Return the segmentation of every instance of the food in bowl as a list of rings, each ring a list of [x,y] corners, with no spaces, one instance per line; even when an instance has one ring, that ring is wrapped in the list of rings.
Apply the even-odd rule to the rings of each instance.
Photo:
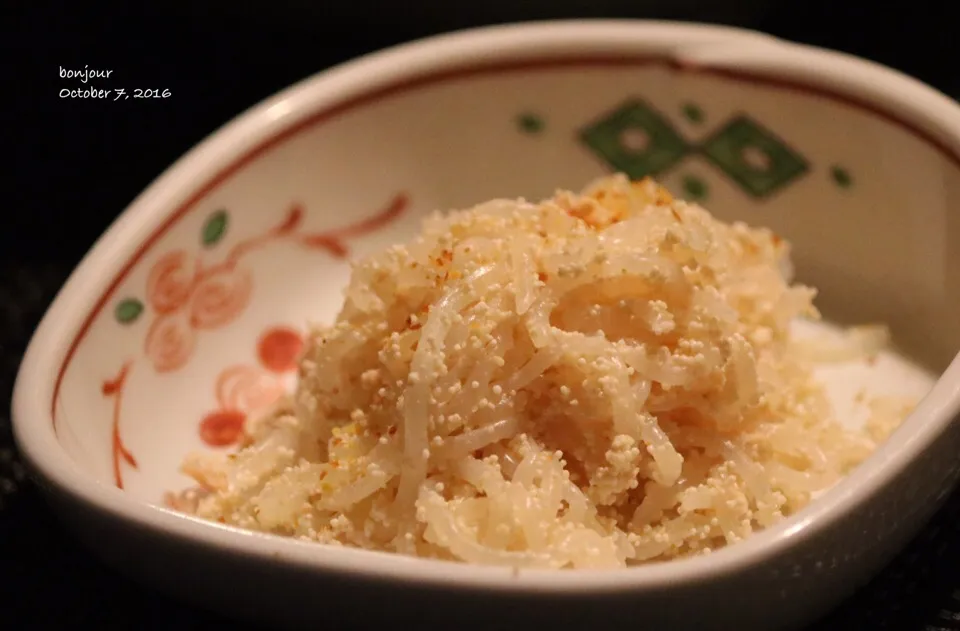
[[[882,325],[851,330],[842,344],[796,338],[794,321],[819,318],[812,288],[793,283],[788,244],[769,230],[720,221],[695,204],[679,201],[650,179],[634,182],[618,174],[591,183],[580,195],[562,190],[546,201],[498,200],[427,219],[418,238],[355,263],[342,310],[332,326],[314,327],[300,362],[297,391],[247,426],[244,444],[236,454],[201,453],[188,457],[183,469],[200,487],[174,498],[174,505],[195,515],[235,526],[326,543],[440,559],[526,568],[610,568],[706,553],[749,536],[800,509],[862,461],[909,411],[913,401],[877,400],[874,414],[860,432],[843,427],[813,372],[814,363],[875,355],[888,340]]]

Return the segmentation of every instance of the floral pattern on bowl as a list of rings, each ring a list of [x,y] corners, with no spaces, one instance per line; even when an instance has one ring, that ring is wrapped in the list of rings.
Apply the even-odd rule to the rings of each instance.
[[[817,286],[828,312],[889,323],[905,346],[926,351],[935,367],[947,366],[960,344],[954,316],[960,308],[958,229],[956,206],[960,201],[960,110],[930,90],[870,64],[749,34],[678,24],[578,24],[529,26],[460,35],[393,51],[297,86],[228,126],[157,182],[95,249],[52,308],[25,360],[15,400],[15,427],[27,455],[58,492],[52,493],[74,529],[110,561],[211,606],[234,612],[239,601],[275,620],[314,624],[319,590],[344,604],[359,578],[377,586],[376,600],[401,593],[419,618],[441,590],[460,587],[477,614],[498,614],[487,599],[505,591],[538,612],[557,613],[556,603],[578,607],[595,595],[655,628],[755,628],[805,619],[822,611],[879,565],[921,523],[957,477],[960,425],[948,422],[956,396],[941,383],[904,437],[814,506],[810,521],[796,521],[711,556],[611,575],[510,573],[509,569],[426,563],[237,532],[156,509],[163,494],[191,484],[175,471],[188,450],[231,448],[240,419],[293,382],[294,373],[283,367],[307,324],[332,320],[351,269],[338,255],[349,244],[351,256],[379,249],[410,235],[422,213],[504,196],[539,198],[616,168],[660,177],[675,193],[704,200],[716,216],[768,226],[791,241],[802,278]],[[415,191],[415,203],[377,230],[352,232],[346,226],[366,225],[398,190]],[[644,155],[666,131],[647,131],[652,112],[673,131],[664,158]],[[208,297],[196,293],[197,272],[220,267]],[[280,237],[293,199],[305,210],[296,229]],[[260,340],[284,329],[283,351],[261,353]],[[339,234],[342,249],[322,238],[307,248],[300,236]],[[756,130],[789,148],[789,159],[757,136]],[[258,243],[229,264],[230,253],[246,242]],[[635,129],[615,129],[610,117]]]
[[[124,488],[123,466],[137,470],[137,459],[124,442],[121,433],[124,386],[135,364],[146,364],[157,373],[174,372],[184,367],[194,355],[198,336],[204,332],[229,326],[248,306],[254,290],[253,275],[243,262],[247,254],[276,242],[322,251],[340,260],[348,256],[347,239],[372,233],[393,221],[407,209],[408,201],[405,194],[398,194],[385,209],[369,218],[333,231],[306,233],[302,229],[305,210],[299,205],[292,206],[282,221],[262,234],[239,241],[216,263],[205,263],[200,255],[177,249],[164,254],[151,266],[146,284],[146,301],[128,296],[117,303],[113,313],[118,324],[131,325],[144,316],[153,317],[144,339],[142,358],[125,360],[116,376],[103,383],[102,394],[113,401],[111,427],[113,481],[118,488]],[[275,376],[295,370],[297,357],[303,345],[302,337],[296,330],[282,326],[273,326],[263,332],[255,344],[260,367],[241,364],[227,366],[217,377],[215,389],[218,408],[204,416],[199,424],[199,436],[210,448],[234,445],[240,437],[247,415],[268,406],[286,392],[285,384]],[[204,248],[213,249],[225,236],[229,222],[229,213],[219,209],[206,219],[200,240]]]
[[[435,207],[465,206],[486,198],[527,193],[548,194],[558,181],[575,187],[603,172],[622,171],[634,178],[655,176],[687,199],[704,202],[715,213],[767,225],[794,241],[801,264],[817,264],[813,240],[831,239],[798,218],[808,205],[844,203],[852,217],[889,194],[890,186],[882,180],[861,178],[853,195],[853,176],[871,157],[862,147],[848,146],[827,135],[813,136],[808,127],[774,116],[790,99],[803,98],[837,122],[862,116],[848,100],[832,103],[818,94],[808,96],[765,86],[762,80],[698,72],[662,59],[597,59],[562,65],[546,80],[535,63],[517,67],[487,67],[384,98],[386,104],[429,96],[442,104],[466,82],[500,82],[505,87],[500,102],[476,105],[483,112],[495,108],[502,113],[498,128],[492,119],[483,139],[463,127],[449,127],[436,138],[446,138],[459,129],[476,155],[450,173],[457,185],[438,190],[410,165],[396,165],[395,182],[408,181]],[[122,428],[130,378],[149,369],[158,378],[186,371],[205,339],[234,326],[250,307],[256,292],[271,279],[259,278],[252,257],[298,248],[341,261],[347,257],[349,240],[383,232],[386,244],[398,232],[381,230],[398,221],[408,202],[402,193],[373,215],[340,227],[308,228],[306,206],[297,202],[265,226],[253,227],[248,218],[266,219],[262,211],[228,212],[236,194],[222,195],[226,203],[216,205],[216,188],[209,199],[178,220],[172,229],[185,231],[192,221],[194,234],[170,237],[170,246],[152,245],[130,272],[139,282],[128,279],[116,288],[112,312],[116,325],[135,333],[141,351],[126,353],[102,380],[101,388],[111,410],[111,476],[116,486],[125,487],[124,469],[138,470],[143,457],[128,441]],[[251,404],[292,385],[292,373],[237,358],[225,366],[248,366],[242,380],[238,368],[229,387],[250,389],[227,396],[225,386],[211,388],[214,400],[188,416],[200,416],[199,446],[232,446],[243,420],[253,411]],[[337,125],[305,124],[296,135],[278,140],[283,163],[306,162],[295,147],[299,137],[314,145],[327,129],[345,127],[358,134],[366,111],[377,106],[360,104],[355,115],[345,114]],[[610,79],[573,108],[557,109],[556,93],[565,91],[561,78],[581,72]],[[251,338],[274,326],[299,331],[311,314],[299,308],[294,320],[271,318],[254,329],[241,327]],[[416,114],[407,123],[382,127],[381,134],[417,138]],[[484,153],[493,147],[497,155],[516,154],[517,166],[510,173]],[[745,82],[753,94],[751,104],[727,97],[732,85]],[[625,91],[619,78],[636,73],[646,78],[646,89]],[[910,147],[910,134],[881,121],[903,151]],[[532,171],[529,164],[562,159],[557,175]],[[864,257],[871,245],[847,243],[847,260]],[[534,77],[542,89],[527,93],[523,77]],[[936,257],[937,247],[912,250],[914,256]],[[481,179],[470,176],[471,169],[496,172],[496,177]],[[192,375],[183,379],[217,382],[221,376]],[[820,285],[829,295],[838,291],[827,282]],[[885,266],[895,274],[896,263],[887,258]],[[448,122],[436,118],[430,125],[443,127]],[[327,211],[319,221],[335,219]],[[526,178],[529,188],[517,185]]]

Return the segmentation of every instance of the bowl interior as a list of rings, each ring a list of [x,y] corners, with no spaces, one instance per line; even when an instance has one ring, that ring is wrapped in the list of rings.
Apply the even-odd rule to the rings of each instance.
[[[164,211],[176,219],[112,270],[119,280],[85,330],[64,373],[55,409],[57,438],[74,459],[103,483],[119,486],[150,503],[189,482],[176,470],[187,451],[233,446],[245,415],[293,384],[295,358],[307,323],[331,321],[350,271],[348,260],[409,236],[425,213],[504,196],[544,197],[559,187],[576,189],[600,174],[621,170],[634,177],[653,174],[680,196],[700,202],[721,218],[768,226],[792,242],[799,278],[819,288],[821,310],[837,321],[887,321],[903,350],[934,370],[942,370],[960,347],[960,328],[955,326],[960,280],[946,270],[960,268],[960,220],[947,209],[960,202],[960,172],[956,160],[918,129],[839,95],[782,80],[763,80],[737,72],[694,73],[650,57],[476,66],[380,90],[334,111],[318,109],[264,147],[250,147],[228,174],[212,184],[194,181],[191,192],[204,191],[182,208]]]

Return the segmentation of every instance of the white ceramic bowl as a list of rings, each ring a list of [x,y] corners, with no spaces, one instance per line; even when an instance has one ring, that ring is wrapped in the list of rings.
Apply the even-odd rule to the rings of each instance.
[[[21,368],[13,402],[18,443],[70,528],[116,568],[210,607],[279,624],[313,621],[349,606],[357,617],[429,615],[456,605],[460,620],[628,620],[637,628],[756,628],[800,624],[820,614],[867,579],[929,516],[957,476],[960,447],[960,361],[952,361],[960,340],[960,260],[960,107],[917,81],[868,62],[743,31],[670,23],[582,22],[500,27],[444,36],[379,53],[307,79],[237,118],[173,166],[127,209],[73,274],[40,325]],[[187,518],[161,507],[163,493],[188,484],[176,469],[187,450],[234,440],[243,411],[291,384],[290,364],[306,321],[332,318],[349,271],[343,255],[370,252],[410,233],[427,210],[468,205],[496,196],[546,196],[558,186],[575,187],[614,167],[636,175],[655,173],[682,195],[700,198],[717,215],[769,226],[793,241],[800,277],[821,289],[820,306],[838,320],[889,322],[901,347],[936,373],[938,382],[903,426],[870,460],[802,513],[747,541],[706,557],[609,572],[525,572],[416,560],[252,534]]]

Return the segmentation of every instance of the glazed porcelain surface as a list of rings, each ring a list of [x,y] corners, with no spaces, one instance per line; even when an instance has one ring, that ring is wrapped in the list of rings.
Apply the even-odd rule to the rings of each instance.
[[[16,439],[69,525],[108,561],[159,586],[239,616],[292,625],[315,615],[311,589],[404,593],[408,609],[442,596],[480,618],[498,610],[483,602],[507,595],[534,620],[605,602],[614,614],[645,622],[640,628],[755,628],[798,625],[823,612],[870,576],[929,516],[957,476],[960,338],[955,318],[960,304],[960,252],[960,106],[911,79],[866,61],[732,29],[650,22],[578,22],[500,27],[442,36],[376,54],[309,78],[227,124],[161,176],[113,225],[71,277],[38,329],[22,367],[14,396]],[[707,557],[610,572],[522,572],[416,560],[245,533],[185,517],[164,508],[163,496],[190,484],[177,468],[189,450],[233,448],[248,413],[292,387],[306,325],[335,317],[350,270],[349,260],[409,237],[426,213],[501,197],[539,198],[613,171],[658,178],[678,195],[700,203],[722,218],[770,227],[792,242],[799,279],[820,289],[820,309],[838,322],[887,322],[903,357],[881,369],[881,387],[929,393],[897,433],[852,475],[798,515],[744,543]]]

